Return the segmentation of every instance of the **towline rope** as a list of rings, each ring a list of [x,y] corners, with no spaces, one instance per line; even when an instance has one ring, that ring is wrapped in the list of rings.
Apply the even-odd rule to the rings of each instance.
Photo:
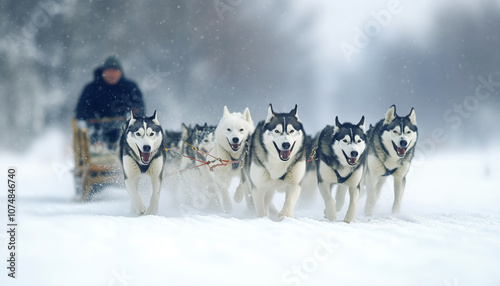
[[[176,174],[192,169],[218,162],[220,162],[221,163],[211,166],[209,166],[210,171],[213,171],[215,167],[222,166],[224,166],[235,163],[240,163],[244,161],[236,160],[225,160],[214,156],[209,152],[207,153],[200,150],[187,142],[183,142],[186,144],[200,155],[214,158],[214,160],[205,161],[190,157],[190,156],[183,154],[172,149],[164,148],[166,152],[170,151],[176,153],[176,154],[200,163],[202,163],[194,166],[193,166],[171,173],[165,174],[168,176]]]

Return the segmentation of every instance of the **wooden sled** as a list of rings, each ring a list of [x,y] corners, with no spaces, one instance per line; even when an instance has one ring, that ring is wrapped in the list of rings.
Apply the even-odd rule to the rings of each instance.
[[[88,201],[92,195],[107,186],[123,186],[123,175],[121,165],[117,154],[109,152],[103,152],[99,154],[94,154],[90,152],[90,143],[88,130],[78,128],[77,119],[72,119],[73,135],[73,145],[75,157],[75,169],[74,174],[76,193],[82,202]]]

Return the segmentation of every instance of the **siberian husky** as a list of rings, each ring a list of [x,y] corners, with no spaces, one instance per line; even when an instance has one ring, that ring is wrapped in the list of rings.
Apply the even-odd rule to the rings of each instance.
[[[223,207],[225,212],[232,212],[232,205],[228,190],[233,177],[241,178],[241,167],[244,165],[240,163],[244,161],[248,150],[248,140],[254,130],[254,126],[249,109],[246,107],[243,113],[236,112],[230,113],[225,105],[223,115],[215,131],[215,146],[212,153],[214,157],[225,161],[222,162],[234,162],[229,164],[221,164],[217,162],[213,165],[214,178],[218,188],[222,195]]]
[[[221,209],[219,201],[219,193],[217,192],[213,174],[210,170],[208,165],[202,165],[195,169],[199,172],[200,183],[197,194],[193,199],[194,206],[199,209],[210,209],[216,211],[220,211]],[[212,152],[215,147],[215,132],[216,126],[210,126],[206,123],[203,125],[196,125],[194,129],[196,136],[196,145],[192,146],[196,148],[195,158],[198,159],[197,164],[213,160]]]
[[[394,176],[394,201],[392,209],[392,213],[400,213],[401,203],[405,188],[407,174],[413,157],[418,136],[418,132],[415,111],[412,107],[409,116],[401,117],[396,114],[396,108],[394,104],[389,109],[386,114],[385,118],[380,121],[368,131],[368,154],[365,173],[365,182],[367,189],[367,199],[365,207],[365,215],[372,215],[376,203],[380,196],[381,188],[389,175]]]
[[[307,205],[311,205],[318,192],[317,169],[317,165],[315,161],[317,160],[317,150],[319,134],[318,132],[317,135],[313,137],[309,136],[306,136],[305,143],[305,152],[307,158],[306,171],[301,184],[301,193],[300,197],[298,201],[298,205],[306,206]]]
[[[336,211],[341,209],[344,203],[347,186],[349,189],[350,201],[348,210],[344,219],[347,223],[354,221],[355,217],[360,189],[360,184],[363,173],[363,166],[366,155],[366,134],[364,130],[364,124],[365,118],[363,116],[358,124],[345,123],[341,124],[336,116],[334,126],[326,126],[322,131],[318,140],[317,161],[317,167],[318,183],[321,194],[325,202],[325,217],[332,221],[336,219]],[[334,184],[338,184],[336,195],[336,205],[332,197],[332,188]]]
[[[148,214],[157,215],[160,191],[163,178],[163,170],[166,156],[165,151],[162,145],[164,136],[162,128],[157,118],[157,112],[155,111],[152,117],[135,117],[132,111],[130,120],[125,123],[119,146],[119,154],[123,169],[126,188],[131,198],[133,211],[139,215]],[[151,180],[153,190],[149,207],[146,209],[139,194],[138,188],[139,180],[143,175],[149,176]]]
[[[301,191],[301,182],[306,171],[305,140],[305,133],[297,112],[297,105],[288,113],[274,113],[271,103],[268,108],[268,114],[266,120],[260,122],[251,138],[249,157],[245,164],[245,181],[241,184],[249,184],[256,212],[259,217],[268,217],[268,211],[276,213],[272,200],[275,191],[285,191],[285,201],[282,209],[278,216],[279,220],[289,217],[293,217],[294,208]]]

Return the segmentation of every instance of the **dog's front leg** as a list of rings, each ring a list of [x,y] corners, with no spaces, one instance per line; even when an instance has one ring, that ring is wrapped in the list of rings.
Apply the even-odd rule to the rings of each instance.
[[[404,194],[406,182],[406,178],[405,177],[401,178],[394,177],[394,195],[395,195],[393,204],[392,211],[395,214],[399,214],[400,212],[403,194]]]
[[[364,175],[368,177],[366,179],[367,185],[366,183],[367,193],[367,197],[365,205],[364,212],[366,216],[371,216],[373,213],[376,204],[381,194],[381,189],[383,185],[387,179],[387,176],[382,176],[378,174],[374,174],[370,172],[368,172]]]
[[[225,182],[227,181],[225,180],[219,180],[218,184],[219,189],[222,199],[222,207],[224,212],[226,213],[230,213],[232,210],[232,205],[231,200],[228,189],[229,189],[229,184]],[[229,180],[230,180],[230,178],[226,179]]]
[[[228,189],[229,189],[229,184],[231,180],[231,179],[228,175],[224,173],[225,169],[221,169],[223,168],[221,166],[214,171],[215,181],[222,198],[222,208],[225,213],[230,213],[232,210],[232,205],[231,200]]]
[[[323,182],[319,183],[319,187],[320,191],[325,203],[325,216],[328,220],[333,221],[336,219],[336,210],[335,203],[331,194],[331,192],[332,184],[328,182],[322,181]]]
[[[223,205],[223,209],[225,213],[231,213],[232,211],[232,204],[231,199],[229,193],[229,186],[225,186],[221,191]]]
[[[158,214],[158,210],[159,200],[161,189],[161,184],[162,178],[157,178],[159,179],[152,180],[152,189],[153,189],[149,207],[148,208],[146,214],[149,215],[156,215]]]
[[[293,217],[294,208],[301,191],[301,187],[299,184],[295,184],[288,187],[285,196],[285,200],[284,205],[281,211],[278,216],[278,217],[280,221],[284,219],[286,217]]]
[[[143,203],[138,191],[138,179],[130,179],[130,178],[125,180],[125,185],[131,199],[132,203],[132,208],[134,212],[138,215],[142,215],[146,212],[146,208]]]
[[[337,187],[335,200],[336,202],[336,211],[340,211],[342,208],[345,202],[345,197],[348,188],[347,185],[341,184],[340,183]]]
[[[265,189],[261,188],[253,188],[252,191],[252,196],[254,203],[255,209],[258,217],[266,217],[267,215],[266,200],[266,196],[267,192]]]
[[[359,186],[355,187],[349,187],[350,201],[349,205],[348,210],[344,219],[344,222],[349,223],[354,221],[357,208],[357,202],[359,197],[359,193],[360,191]]]

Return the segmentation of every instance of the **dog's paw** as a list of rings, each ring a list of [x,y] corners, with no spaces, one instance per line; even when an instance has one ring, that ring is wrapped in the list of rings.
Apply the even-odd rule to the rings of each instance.
[[[244,194],[244,192],[242,188],[243,188],[241,184],[239,184],[235,192],[234,197],[235,202],[239,203],[243,200]]]
[[[146,207],[143,205],[139,206],[135,206],[133,209],[133,210],[135,214],[141,216],[139,215],[144,215],[146,212]]]
[[[286,218],[288,217],[289,218],[293,218],[293,214],[287,211],[282,211],[278,214],[278,218],[280,222],[281,221]]]
[[[232,206],[231,202],[226,199],[223,196],[223,204],[222,202],[223,208],[223,212],[228,214],[232,212]]]
[[[326,210],[325,208],[325,218],[326,218],[331,221],[337,220],[336,219],[336,212],[335,210],[331,208],[327,208]]]
[[[345,224],[346,223],[349,223],[354,222],[355,218],[354,215],[351,215],[347,214],[344,219]]]
[[[158,209],[154,208],[150,208],[152,207],[148,208],[145,214],[146,215],[157,215],[158,213]]]
[[[227,214],[231,213],[232,211],[232,205],[230,204],[223,204],[223,212]]]

